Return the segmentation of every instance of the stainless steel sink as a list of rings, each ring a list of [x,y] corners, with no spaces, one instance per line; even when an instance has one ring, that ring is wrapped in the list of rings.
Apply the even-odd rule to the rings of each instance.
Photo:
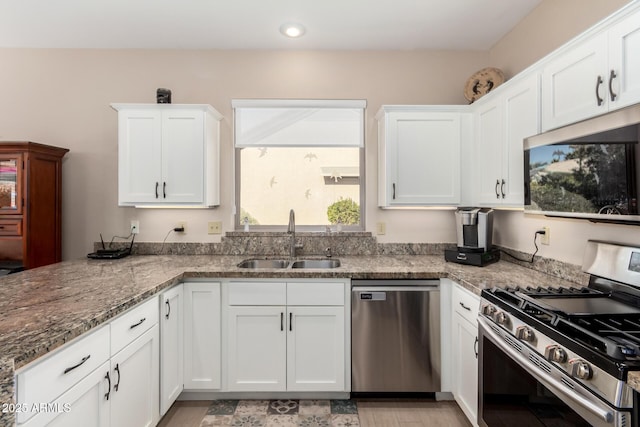
[[[301,260],[295,261],[291,264],[291,268],[314,268],[318,269],[335,268],[340,267],[341,264],[339,259],[307,259],[305,260]]]
[[[240,268],[248,268],[252,269],[263,268],[287,268],[289,264],[289,260],[273,259],[249,259],[243,261],[237,265]]]

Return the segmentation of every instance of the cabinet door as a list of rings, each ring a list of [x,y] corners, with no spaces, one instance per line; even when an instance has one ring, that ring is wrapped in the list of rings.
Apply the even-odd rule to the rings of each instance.
[[[388,114],[385,139],[387,145],[386,166],[389,180],[385,183],[388,205],[403,205],[458,204],[460,199],[460,152],[461,134],[460,113],[400,112],[393,112]]]
[[[160,407],[161,415],[164,415],[183,390],[183,368],[184,364],[183,355],[183,285],[180,284],[163,293],[161,297],[160,318],[160,387],[161,391],[160,398]]]
[[[504,103],[504,142],[502,150],[502,174],[500,191],[503,204],[522,207],[524,203],[524,175],[523,152],[523,142],[525,138],[538,134],[540,126],[540,106],[539,102],[540,96],[539,76],[536,74],[511,88],[503,95]]]
[[[23,174],[24,170],[23,165],[23,158],[22,154],[16,153],[17,154],[5,155],[0,156],[0,214],[4,215],[9,214],[22,214],[23,208]]]
[[[344,307],[287,307],[287,391],[345,391],[345,338]]]
[[[161,112],[157,110],[141,110],[124,110],[119,112],[118,117],[119,122],[118,129],[119,159],[118,167],[119,181],[119,205],[129,205],[139,203],[157,203],[161,196],[161,161],[162,125]]]
[[[162,188],[161,192],[162,202],[171,203],[181,203],[200,204],[204,202],[204,167],[205,161],[204,136],[204,114],[202,110],[170,110],[162,112]]]
[[[112,385],[110,414],[111,425],[122,427],[138,427],[155,426],[159,419],[159,330],[157,324],[111,358],[111,381]]]
[[[501,203],[500,192],[502,173],[502,161],[503,131],[502,106],[499,99],[494,99],[480,106],[476,113],[476,147],[477,151],[476,174],[478,190],[478,203],[482,205],[488,205],[492,206]]]
[[[607,88],[608,81],[607,64],[607,33],[602,33],[558,56],[544,68],[542,86],[542,127],[544,131],[572,123],[607,112],[608,105]]]
[[[220,283],[216,282],[184,283],[184,379],[184,389],[211,390],[221,389],[221,323],[220,300]]]
[[[227,387],[229,391],[284,391],[286,387],[286,334],[285,329],[286,323],[285,314],[287,309],[283,306],[230,306],[228,310],[227,361]]]
[[[609,33],[609,79],[613,70],[616,76],[610,84],[611,92],[608,92],[610,104],[610,109],[620,108],[640,102],[640,55],[637,54],[640,50],[640,11],[637,11],[612,27]]]
[[[472,324],[464,318],[458,313],[454,311],[454,318],[453,322],[454,334],[453,353],[455,358],[454,371],[454,381],[453,394],[458,404],[475,427],[477,423],[478,387],[477,342],[477,323]]]
[[[47,405],[50,410],[42,412],[25,423],[20,427],[37,427],[41,426],[56,427],[110,427],[109,415],[110,393],[109,363],[108,361],[85,377],[51,404]],[[51,408],[56,409],[51,412]]]

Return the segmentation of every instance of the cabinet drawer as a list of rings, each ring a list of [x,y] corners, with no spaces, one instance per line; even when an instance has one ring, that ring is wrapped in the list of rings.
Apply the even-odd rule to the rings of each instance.
[[[458,285],[454,285],[452,293],[452,302],[454,311],[460,314],[464,318],[475,325],[477,321],[478,312],[479,310],[480,298],[476,295]]]
[[[109,356],[109,327],[105,326],[96,331],[71,342],[50,356],[45,356],[42,361],[37,362],[23,371],[17,374],[17,403],[29,405],[51,402],[108,360]],[[26,421],[32,414],[18,412],[17,417],[18,424]]]
[[[158,322],[159,312],[159,308],[158,297],[154,297],[149,300],[135,307],[111,322],[111,355],[115,354]]]
[[[344,283],[326,282],[310,283],[298,282],[287,283],[287,305],[294,305],[323,306],[344,306],[344,291],[345,293]]]
[[[278,282],[232,282],[229,287],[229,305],[272,305],[281,306],[286,305],[286,284]]]
[[[22,236],[22,219],[0,219],[0,236]]]

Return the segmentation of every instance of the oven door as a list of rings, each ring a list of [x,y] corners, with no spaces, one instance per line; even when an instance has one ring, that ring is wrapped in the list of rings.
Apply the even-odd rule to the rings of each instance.
[[[578,383],[512,336],[480,315],[479,322],[479,406],[478,421],[480,426],[488,427],[509,426],[566,426],[632,426],[631,412],[613,408],[592,394]]]

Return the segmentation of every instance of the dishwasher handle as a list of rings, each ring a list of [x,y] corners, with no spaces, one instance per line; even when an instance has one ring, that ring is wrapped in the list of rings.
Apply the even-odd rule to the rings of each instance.
[[[439,291],[440,289],[439,283],[432,285],[408,286],[352,286],[352,292],[404,292],[409,291],[426,292]]]

